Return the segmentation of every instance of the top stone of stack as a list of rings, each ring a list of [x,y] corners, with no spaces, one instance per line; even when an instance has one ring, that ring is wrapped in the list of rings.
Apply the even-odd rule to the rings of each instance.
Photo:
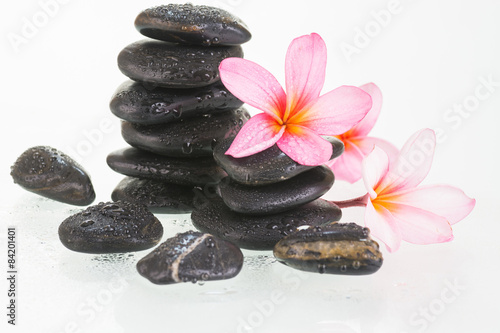
[[[154,7],[145,10],[140,13],[136,19],[135,26],[140,33],[148,37],[159,40],[170,42],[208,46],[215,45],[239,45],[251,40],[251,34],[243,21],[226,11],[218,8],[207,6],[197,6],[189,4],[171,4]]]

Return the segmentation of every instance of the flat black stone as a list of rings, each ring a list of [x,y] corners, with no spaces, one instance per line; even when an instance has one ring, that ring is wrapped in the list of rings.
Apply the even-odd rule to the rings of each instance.
[[[195,44],[207,46],[214,45],[235,45],[245,43],[251,39],[251,35],[246,25],[237,17],[222,9],[201,5],[194,5],[189,4],[174,4],[162,5],[144,10],[137,17],[135,23],[136,29],[142,34],[148,37],[165,41],[182,43]]]
[[[153,247],[162,239],[163,228],[160,222],[145,206],[119,201],[115,202],[100,203],[65,219],[59,227],[59,237],[64,246],[73,251],[98,254],[103,253],[118,253],[138,251]]]
[[[154,87],[181,88],[190,88],[206,86],[220,80],[218,67],[221,61],[229,57],[243,57],[243,52],[240,46],[223,46],[207,48],[203,46],[185,45],[153,40],[142,40],[129,45],[121,51],[118,57],[118,66],[122,73],[133,80],[150,84]]]
[[[162,285],[183,282],[199,282],[228,279],[237,275],[241,270],[243,263],[243,255],[240,249],[229,242],[217,238],[209,234],[204,234],[194,231],[189,231],[184,233],[180,233],[164,242],[149,254],[140,260],[136,266],[139,274],[146,278],[153,283]]]
[[[231,178],[237,182],[248,185],[265,185],[280,182],[291,178],[315,167],[301,165],[294,161],[284,153],[275,145],[261,152],[247,157],[237,158],[225,154],[229,148],[234,138],[230,138],[219,142],[215,145],[213,153],[216,161],[227,173]],[[342,142],[334,137],[323,137],[327,140],[332,143],[333,148],[332,159],[341,155],[344,150],[344,146]]]
[[[27,149],[23,154],[21,154],[11,168],[11,175],[16,183],[25,189],[36,194],[58,201],[74,205],[83,206],[91,204],[95,199],[95,193],[90,179],[87,173],[81,166],[68,156],[54,148],[46,146],[38,146]]]
[[[214,83],[205,87],[186,89],[152,88],[139,82],[131,81],[126,81],[115,92],[110,103],[110,108],[114,115],[122,119],[130,122],[148,125],[176,121],[181,118],[200,116],[208,113],[213,114],[241,107],[243,103],[228,91],[220,81]]]
[[[117,172],[128,176],[159,180],[181,185],[202,186],[212,183],[217,183],[227,175],[215,162],[213,157],[185,158],[178,158],[159,155],[135,148],[126,148],[110,153],[107,157],[107,162],[110,168]]]
[[[149,208],[159,208],[158,212],[174,214],[181,213],[188,213],[192,211],[195,194],[193,187],[174,184],[148,179],[142,179],[130,177],[126,177],[119,183],[112,193],[112,201],[124,201],[147,206]]]
[[[320,273],[350,275],[362,275],[371,274],[379,270],[383,262],[382,254],[379,250],[379,245],[369,237],[369,230],[354,223],[345,224],[335,223],[334,224],[297,231],[281,239],[274,248],[274,255],[281,263],[300,270]]]
[[[122,122],[122,135],[125,141],[134,147],[162,155],[177,157],[199,157],[212,155],[212,145],[216,142],[225,138],[232,137],[234,138],[243,125],[251,117],[243,107],[239,109],[212,115],[206,115],[199,117],[182,119],[178,122],[155,125],[142,125],[126,122]]]
[[[319,199],[307,204],[285,212],[263,216],[248,215],[234,212],[228,208],[220,198],[212,198],[209,200],[200,201],[198,197],[195,205],[195,209],[191,215],[192,223],[199,231],[211,233],[216,236],[229,241],[243,248],[257,250],[271,250],[280,239],[296,230],[296,228],[305,225],[317,226],[339,220],[342,214],[340,209],[334,204],[324,200]]]
[[[258,215],[262,215],[283,212],[315,200],[327,192],[332,186],[334,182],[334,175],[330,168],[323,166],[319,166],[304,172],[290,179],[274,184],[255,186],[244,185],[236,182],[227,177],[220,182],[217,189],[219,194],[228,207],[233,211],[246,214]]]

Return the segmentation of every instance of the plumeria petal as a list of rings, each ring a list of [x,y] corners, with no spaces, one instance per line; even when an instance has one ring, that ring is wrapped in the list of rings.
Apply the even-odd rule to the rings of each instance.
[[[280,125],[270,116],[264,113],[260,113],[251,118],[238,133],[226,154],[237,158],[249,156],[262,151],[274,145],[282,136],[285,130],[285,126]]]
[[[373,151],[374,146],[377,146],[386,152],[388,156],[391,163],[395,161],[400,151],[391,143],[385,140],[377,138],[369,137],[363,137],[357,138],[355,137],[350,139],[351,142],[356,145],[361,152],[366,156]]]
[[[307,128],[301,126],[291,125],[287,125],[286,130],[281,138],[277,143],[278,147],[288,156],[299,164],[311,166],[319,165],[323,164],[331,158],[333,149],[331,144]]]
[[[372,104],[370,95],[359,88],[350,86],[341,86],[320,97],[314,104],[301,111],[289,120],[290,123],[297,123],[308,128],[321,135],[339,135],[345,132],[362,120],[370,109]]]
[[[393,193],[379,198],[381,200],[393,203],[411,206],[431,212],[439,216],[446,218],[450,224],[455,224],[467,216],[471,212],[475,205],[475,200],[469,197],[461,190],[455,187],[447,185],[431,185],[429,186],[424,186],[400,192]]]
[[[430,129],[424,129],[414,134],[406,143],[397,157],[394,163],[391,164],[389,171],[387,175],[375,191],[380,194],[388,193],[416,187],[427,175],[431,167],[433,158],[436,141],[436,137],[434,131]]]
[[[220,76],[224,85],[231,93],[244,102],[265,112],[280,123],[286,106],[286,96],[284,90],[273,75],[261,66],[251,61],[239,58],[227,58],[219,65]]]
[[[325,74],[327,58],[327,53],[326,46],[322,38],[317,34],[314,33],[310,35],[302,36],[293,40],[288,49],[285,65],[286,82],[287,104],[286,114],[284,116],[285,121],[299,111],[305,106],[318,98],[323,87],[325,79]]]
[[[372,235],[382,241],[386,246],[390,253],[399,250],[402,238],[401,232],[395,220],[390,212],[384,207],[380,205],[373,205],[371,201],[368,201],[365,212],[365,225],[369,228]]]
[[[342,180],[354,183],[362,178],[362,162],[365,156],[361,150],[354,144],[348,140],[345,140],[344,143],[345,149],[341,156],[337,158],[327,162],[325,164],[330,167],[335,175],[336,180]]]
[[[373,83],[369,83],[359,87],[366,92],[371,96],[372,100],[372,106],[370,110],[364,118],[356,125],[344,135],[350,136],[352,137],[365,136],[371,131],[377,120],[379,116],[382,106],[382,94],[379,88]]]
[[[429,244],[447,242],[453,240],[453,235],[451,226],[447,220],[443,217],[422,209],[410,206],[399,204],[392,204],[388,205],[384,203],[384,205],[391,213],[398,225],[401,231],[402,239],[408,242],[416,244]]]
[[[368,191],[370,195],[371,199],[375,199],[378,194],[374,189],[377,188],[378,184],[387,176],[389,169],[389,158],[387,154],[379,147],[375,146],[372,152],[363,160],[362,165],[362,173],[365,186]]]

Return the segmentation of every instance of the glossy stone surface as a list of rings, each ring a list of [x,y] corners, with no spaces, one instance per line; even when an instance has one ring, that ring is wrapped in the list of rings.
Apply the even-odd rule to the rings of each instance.
[[[11,175],[16,183],[25,189],[36,194],[58,201],[73,205],[84,206],[91,204],[95,199],[95,193],[90,178],[84,169],[70,157],[54,148],[46,146],[37,146],[28,149],[20,155],[14,164],[11,168]]]
[[[199,117],[182,119],[179,122],[156,125],[145,126],[122,121],[122,135],[126,142],[134,147],[158,154],[175,157],[191,157],[212,156],[212,146],[215,142],[226,138],[235,136],[250,116],[244,108],[223,113]]]
[[[170,284],[182,282],[199,282],[228,279],[237,275],[241,270],[243,263],[243,255],[240,249],[234,245],[226,241],[218,239],[210,234],[205,234],[194,231],[189,231],[184,233],[180,233],[164,242],[149,254],[140,260],[136,266],[139,274],[156,284]]]
[[[369,230],[353,223],[345,224],[336,223],[326,226],[316,227],[298,231],[291,234],[279,241],[274,248],[274,256],[284,264],[297,269],[306,271],[331,274],[356,275],[362,275],[371,274],[379,270],[383,262],[382,254],[379,250],[379,245],[369,237]]]
[[[315,200],[327,192],[332,186],[334,182],[334,175],[330,168],[323,166],[319,166],[304,172],[290,179],[274,184],[259,186],[244,185],[236,182],[227,177],[222,180],[218,185],[218,193],[229,208],[234,211],[245,214],[262,215],[282,212],[302,205]]]
[[[215,162],[212,157],[186,158],[178,158],[159,155],[135,148],[126,148],[110,153],[107,157],[107,162],[110,168],[117,172],[128,176],[158,180],[183,185],[196,185],[203,186],[210,183],[217,183],[227,175]]]
[[[240,46],[224,46],[209,48],[203,46],[185,45],[146,39],[131,44],[121,51],[118,57],[118,66],[122,73],[133,80],[150,84],[153,88],[157,86],[171,88],[190,88],[206,86],[220,80],[218,67],[221,61],[229,57],[243,57],[243,52]]]
[[[223,9],[201,5],[193,5],[189,3],[187,4],[172,4],[156,6],[145,10],[140,13],[136,19],[135,24],[137,30],[142,34],[148,37],[165,41],[183,43],[203,45],[207,46],[214,45],[235,45],[245,43],[251,39],[251,35],[246,25],[238,18]]]
[[[73,251],[88,253],[119,253],[143,250],[153,247],[161,240],[163,233],[163,228],[160,222],[145,206],[119,201],[115,202],[99,203],[69,217],[62,222],[59,228],[59,237],[64,246]]]
[[[296,230],[297,227],[305,225],[317,226],[339,220],[342,214],[340,209],[335,204],[319,199],[307,204],[285,212],[263,216],[248,215],[234,212],[228,208],[220,198],[213,198],[203,202],[197,201],[191,217],[194,227],[201,231],[210,233],[216,236],[229,241],[242,248],[257,250],[271,250],[280,239]]]
[[[225,154],[234,139],[227,139],[219,142],[214,148],[214,157],[216,161],[227,173],[233,180],[240,183],[250,185],[262,185],[276,183],[293,177],[315,167],[301,165],[295,162],[280,150],[276,144],[266,150],[250,156],[241,158],[235,158]],[[341,155],[344,149],[343,142],[333,137],[325,137],[328,141],[332,143],[333,148],[332,159]]]
[[[162,209],[158,212],[173,214],[180,213],[188,213],[192,211],[193,207],[194,194],[193,187],[167,183],[162,181],[147,179],[142,179],[130,177],[126,177],[121,181],[113,191],[111,196],[113,201],[124,201],[144,205],[150,208],[157,208]]]
[[[208,86],[204,87],[188,89],[173,89],[156,87],[156,88],[134,81],[126,81],[115,92],[110,103],[110,108],[114,115],[122,119],[130,122],[148,125],[176,121],[181,118],[200,116],[208,113],[212,114],[242,107],[243,103],[228,91],[220,81],[218,81]]]

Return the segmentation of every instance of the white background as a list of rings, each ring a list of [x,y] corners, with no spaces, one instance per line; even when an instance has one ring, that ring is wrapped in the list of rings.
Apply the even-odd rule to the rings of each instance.
[[[412,133],[427,126],[443,133],[427,183],[448,183],[459,187],[478,201],[475,210],[465,220],[454,226],[454,242],[429,246],[404,245],[395,255],[384,252],[385,262],[381,270],[372,276],[350,277],[303,274],[274,262],[269,252],[248,252],[243,272],[233,280],[196,285],[154,286],[135,273],[135,262],[148,252],[113,256],[92,256],[69,252],[59,242],[56,229],[62,220],[80,209],[40,198],[14,185],[9,175],[10,166],[25,149],[37,145],[52,145],[77,158],[90,173],[97,193],[97,201],[108,201],[112,190],[122,177],[109,169],[104,161],[108,152],[124,147],[117,121],[107,107],[115,88],[126,79],[116,67],[116,56],[123,47],[143,37],[132,26],[138,12],[161,1],[67,0],[44,23],[42,6],[37,0],[4,1],[0,4],[1,84],[2,128],[1,132],[0,269],[6,272],[6,229],[10,224],[18,227],[18,325],[11,332],[194,332],[498,332],[499,304],[498,269],[499,244],[498,161],[500,90],[500,5],[499,1],[401,0],[397,11],[382,28],[373,15],[388,8],[390,0],[353,1],[294,1],[247,0],[191,1],[222,6],[243,19],[253,32],[253,39],[244,46],[246,57],[266,67],[283,83],[285,50],[292,39],[315,31],[323,37],[329,50],[325,92],[343,84],[359,85],[372,81],[381,87],[384,97],[383,111],[371,135],[388,139],[400,147]],[[165,227],[165,238],[190,227],[189,215],[173,216],[159,215]],[[338,182],[327,197],[345,200],[363,192],[361,184],[353,186]],[[22,36],[24,24],[35,21],[40,27],[15,48],[9,40],[15,34]],[[4,277],[0,279],[1,327],[6,325],[7,284]],[[344,221],[362,222],[362,208],[346,210]],[[471,109],[460,115],[450,110],[456,105]],[[341,50],[349,43],[357,52],[348,56]],[[362,43],[358,32],[368,30],[370,37]],[[489,92],[482,79],[496,81]],[[484,94],[476,98],[477,89]]]

